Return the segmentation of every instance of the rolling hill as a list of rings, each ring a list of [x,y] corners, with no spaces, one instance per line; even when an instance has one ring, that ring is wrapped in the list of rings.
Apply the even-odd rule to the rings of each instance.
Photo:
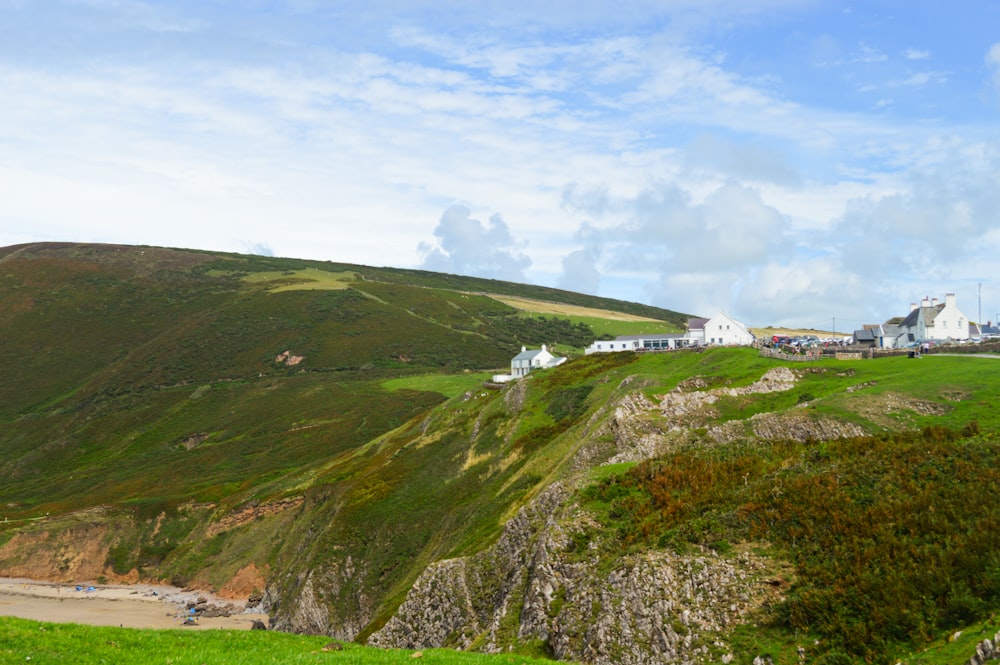
[[[539,287],[407,270],[146,247],[39,243],[0,250],[0,574],[54,579],[163,580],[261,600],[275,628],[390,646],[508,651],[598,663],[749,662],[764,654],[776,662],[798,662],[800,647],[816,662],[889,662],[963,627],[988,620],[1000,605],[1000,513],[988,488],[997,486],[1000,417],[994,414],[1000,362],[964,356],[784,364],[743,348],[579,357],[596,333],[593,323],[680,330],[686,314]],[[568,363],[498,390],[482,383],[522,346],[544,343],[574,356]]]

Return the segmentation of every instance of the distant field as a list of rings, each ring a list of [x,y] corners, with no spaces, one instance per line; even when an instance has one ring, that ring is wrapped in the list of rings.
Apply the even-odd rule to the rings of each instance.
[[[608,310],[597,309],[560,303],[542,301],[510,296],[503,296],[492,294],[485,294],[492,298],[517,309],[533,313],[566,316],[585,317],[606,320],[636,322],[653,322],[667,325],[662,321],[656,319],[627,314]]]
[[[357,274],[351,271],[333,272],[310,268],[286,271],[255,272],[246,276],[242,279],[249,283],[260,284],[265,283],[275,283],[274,287],[268,290],[273,293],[288,291],[307,290],[338,290],[348,288],[349,284],[358,280]]]
[[[759,339],[768,339],[776,334],[781,335],[786,335],[791,337],[809,335],[815,335],[821,338],[834,337],[842,337],[851,334],[842,331],[837,333],[822,330],[766,327],[768,328],[750,328],[751,332]]]
[[[613,336],[628,335],[677,333],[683,331],[666,322],[647,319],[637,320],[611,320],[599,318],[582,316],[570,316],[569,319],[574,323],[584,323],[590,326],[598,336],[605,334]]]

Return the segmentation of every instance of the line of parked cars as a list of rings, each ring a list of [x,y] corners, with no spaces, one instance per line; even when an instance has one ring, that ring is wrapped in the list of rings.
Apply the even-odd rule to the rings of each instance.
[[[815,335],[793,336],[775,334],[771,337],[773,346],[790,346],[798,348],[807,348],[837,346],[842,346],[851,344],[853,340],[851,336],[843,337],[833,337],[821,338]]]

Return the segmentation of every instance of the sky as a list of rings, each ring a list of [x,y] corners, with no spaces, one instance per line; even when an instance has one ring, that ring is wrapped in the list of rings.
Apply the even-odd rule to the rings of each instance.
[[[399,1],[247,0],[0,0],[0,246],[45,241],[120,243],[214,250],[430,270],[525,282],[643,303],[706,317],[722,311],[750,326],[782,325],[845,332],[907,313],[911,302],[952,293],[970,320],[996,321],[1000,312],[1000,2],[962,0],[617,0]]]

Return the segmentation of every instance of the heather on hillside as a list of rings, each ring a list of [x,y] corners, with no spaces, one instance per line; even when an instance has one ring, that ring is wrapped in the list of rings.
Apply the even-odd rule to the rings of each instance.
[[[603,508],[605,527],[614,531],[614,545],[626,549],[642,546],[680,549],[698,544],[724,553],[743,543],[765,543],[795,564],[795,580],[786,599],[774,607],[768,621],[774,626],[821,637],[824,651],[840,650],[869,662],[891,662],[903,650],[922,646],[946,630],[987,619],[1000,605],[1000,508],[989,488],[1000,487],[1000,442],[981,435],[975,422],[961,432],[931,426],[920,431],[819,443],[784,442],[676,454],[640,464],[623,475],[606,479],[586,490],[585,498]]]

